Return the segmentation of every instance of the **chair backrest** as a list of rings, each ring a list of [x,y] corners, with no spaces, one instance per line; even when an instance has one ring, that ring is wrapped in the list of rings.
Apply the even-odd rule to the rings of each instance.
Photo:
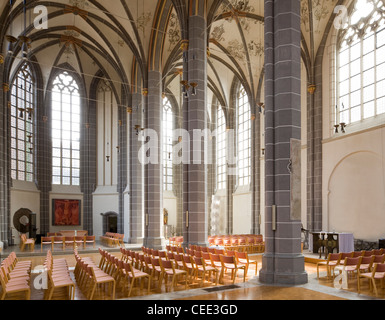
[[[208,250],[208,247],[202,247],[201,251],[204,252],[206,252],[207,254]]]
[[[167,252],[167,259],[170,260],[175,260],[174,255],[174,253],[172,252]]]
[[[216,262],[221,262],[220,255],[218,254],[210,254],[210,257],[213,262],[215,261]]]
[[[206,252],[202,252],[202,258],[206,260],[210,260],[210,253]]]
[[[171,249],[172,252],[180,253],[178,252],[181,251],[181,253],[184,253],[184,251],[183,247],[180,247],[172,246]]]
[[[371,264],[373,262],[374,258],[374,256],[362,256],[361,260],[361,264]]]
[[[235,256],[235,251],[232,250],[228,250],[225,252],[227,256]]]
[[[249,258],[247,252],[235,252],[235,255],[237,259],[244,259],[248,261],[249,261]]]
[[[202,252],[198,250],[195,250],[194,252],[194,256],[200,258],[202,257]]]
[[[159,257],[163,258],[167,258],[166,252],[164,251],[159,251]]]
[[[54,241],[63,241],[64,239],[64,237],[62,236],[55,236],[54,239]]]
[[[373,272],[385,272],[385,263],[376,263],[374,266],[373,270],[375,271]]]
[[[160,259],[156,258],[152,258],[151,261],[152,265],[155,266],[160,266]]]
[[[216,250],[215,248],[208,248],[208,252],[214,254],[215,254]]]
[[[224,249],[216,249],[215,253],[220,255],[224,255],[225,251]]]
[[[192,263],[192,259],[190,255],[182,255],[182,258],[185,263]]]
[[[182,261],[183,260],[183,256],[179,254],[175,253],[173,253],[173,256],[176,261]]]
[[[352,257],[353,253],[354,252],[348,252],[350,253],[346,252],[342,252],[341,255],[341,260],[342,260],[344,261],[346,257]]]
[[[162,268],[169,269],[173,269],[173,265],[171,261],[169,260],[162,260],[160,261]]]
[[[352,257],[357,257],[362,256],[364,252],[362,251],[355,251],[353,252],[352,253]]]
[[[371,251],[361,251],[363,252],[363,256],[372,256],[374,254],[373,250],[369,250]]]
[[[381,255],[382,253],[382,249],[373,249],[372,254],[373,255]]]
[[[196,257],[195,255],[194,260],[195,264],[199,266],[204,266],[204,262],[202,258],[203,257]]]
[[[220,255],[220,260],[221,258],[222,263],[229,264],[233,264],[235,265],[236,263],[235,256]]]
[[[149,256],[144,256],[144,260],[146,265],[152,265],[152,260],[150,259],[153,259]]]
[[[336,261],[340,260],[341,256],[341,254],[339,253],[329,253],[328,258],[327,260],[330,261]]]
[[[348,266],[356,265],[358,266],[361,262],[362,257],[361,256],[359,257],[346,257],[345,260],[345,264],[343,265]]]
[[[381,255],[375,255],[374,257],[374,261],[372,262],[377,263],[383,263],[385,260],[385,255],[383,254]]]

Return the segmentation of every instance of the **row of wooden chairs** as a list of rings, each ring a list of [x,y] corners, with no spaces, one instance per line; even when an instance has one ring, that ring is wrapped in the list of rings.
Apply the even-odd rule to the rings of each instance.
[[[175,237],[170,237],[168,238],[169,242],[170,245],[175,246],[181,247],[183,243],[184,239],[183,236],[173,236]]]
[[[208,242],[210,246],[222,246],[231,250],[244,251],[250,253],[263,253],[265,250],[265,243],[263,240],[263,235],[244,234],[246,235],[222,235],[212,236],[208,237]]]
[[[142,247],[142,256],[136,253],[126,249],[126,254],[132,261],[136,261],[138,267],[144,267],[143,260],[148,256],[154,259],[169,260],[175,264],[175,267],[186,271],[190,280],[195,280],[200,273],[201,282],[203,283],[205,274],[208,274],[210,279],[211,273],[218,273],[218,277],[215,282],[217,285],[218,282],[223,282],[224,273],[228,270],[232,270],[231,278],[235,283],[236,274],[239,269],[243,269],[244,273],[243,281],[245,281],[248,271],[250,263],[249,257],[247,252],[226,251],[218,249],[221,252],[211,252],[188,249],[186,249],[186,254],[182,252],[155,250]],[[257,272],[257,261],[252,261],[255,265],[255,275]]]
[[[25,293],[25,300],[30,300],[31,294],[30,284],[32,261],[19,261],[15,253],[16,252],[12,252],[2,261],[0,269],[0,282],[2,290],[1,291],[0,300],[4,300],[7,295],[15,294],[20,293]]]
[[[351,252],[347,253],[329,253],[327,260],[317,263],[317,278],[319,278],[319,266],[326,266],[328,279],[331,277],[335,280],[335,270],[339,271],[339,273],[346,272],[348,276],[355,276],[357,280],[358,292],[359,294],[361,290],[361,279],[364,278],[369,279],[370,289],[373,289],[377,297],[378,294],[376,284],[376,280],[381,280],[381,288],[384,288],[385,266],[385,254],[373,255],[363,253],[360,255],[356,252]],[[372,253],[380,253],[383,251],[369,251]]]
[[[60,290],[64,290],[65,296],[67,298],[70,300],[74,300],[75,296],[75,284],[70,275],[67,260],[64,258],[53,259],[52,252],[48,250],[44,264],[45,269],[47,273],[47,282],[48,288],[45,290],[44,297],[45,300],[52,300],[55,291]]]
[[[44,245],[48,245],[52,248],[50,250],[54,251],[55,245],[60,246],[62,250],[65,250],[67,245],[70,245],[73,250],[76,247],[82,246],[85,250],[87,244],[92,244],[94,248],[95,246],[95,236],[69,236],[71,237],[65,236],[51,236],[49,237],[42,237],[41,240],[41,251],[43,251],[43,249]]]
[[[188,277],[187,271],[183,269],[178,268],[174,261],[168,258],[165,251],[153,250],[146,250],[146,254],[143,252],[137,252],[122,248],[121,249],[122,256],[121,258],[122,260],[131,264],[136,268],[141,271],[149,275],[151,283],[158,281],[157,289],[159,289],[164,281],[165,286],[166,290],[170,288],[175,288],[178,284],[178,278],[183,277],[184,281],[185,289],[187,289]],[[170,284],[169,283],[168,278],[172,278]]]
[[[80,290],[88,300],[93,300],[95,296],[96,291],[100,288],[100,292],[106,292],[106,286],[108,285],[109,290],[109,294],[112,300],[115,300],[115,295],[116,283],[114,278],[103,270],[95,263],[91,257],[80,257],[77,249],[74,249],[74,253],[76,262],[74,272],[74,276]]]
[[[381,260],[383,255],[385,255],[385,249],[375,249],[368,251],[355,251],[349,252],[333,253],[329,253],[327,259],[317,262],[317,280],[319,277],[319,268],[322,266],[326,267],[327,275],[329,279],[331,275],[331,272],[336,266],[344,264],[346,258],[369,257],[375,256],[374,263],[380,263],[385,262]]]
[[[124,234],[106,232],[104,236],[100,236],[100,241],[104,244],[110,247],[114,247],[124,245]]]
[[[130,297],[137,283],[138,285],[139,283],[141,291],[143,288],[144,280],[147,280],[147,294],[149,294],[151,289],[151,274],[148,274],[137,268],[129,261],[121,259],[112,254],[105,250],[99,248],[99,252],[101,256],[99,267],[114,278],[117,284],[117,288],[121,287],[122,292],[127,296]]]

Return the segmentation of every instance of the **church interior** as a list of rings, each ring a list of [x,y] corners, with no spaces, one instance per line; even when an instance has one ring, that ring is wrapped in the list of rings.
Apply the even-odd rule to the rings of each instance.
[[[0,198],[0,300],[384,300],[385,293],[385,0],[167,0],[3,0],[0,4]]]

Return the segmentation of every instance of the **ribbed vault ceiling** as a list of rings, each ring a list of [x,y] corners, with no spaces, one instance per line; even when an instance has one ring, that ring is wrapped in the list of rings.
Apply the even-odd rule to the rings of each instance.
[[[88,91],[95,75],[100,75],[109,79],[114,84],[116,92],[140,92],[146,85],[146,71],[156,65],[163,74],[165,90],[177,96],[181,93],[178,71],[182,66],[181,40],[187,36],[186,20],[189,0],[54,0],[50,1],[32,0],[0,1],[1,19],[2,52],[6,56],[8,43],[5,36],[10,35],[17,37],[25,34],[32,40],[28,59],[40,65],[44,79],[48,78],[53,67],[68,63],[83,77]],[[209,104],[214,93],[223,106],[228,106],[231,85],[235,77],[241,81],[254,101],[258,103],[263,88],[260,84],[264,64],[263,15],[263,0],[208,0],[207,5],[207,40],[209,48],[208,70]],[[337,0],[301,0],[301,23],[303,56],[311,63],[320,45]],[[34,29],[34,20],[37,15],[33,11],[38,5],[45,6],[48,11],[48,29]],[[9,77],[20,63],[20,46],[12,58]]]

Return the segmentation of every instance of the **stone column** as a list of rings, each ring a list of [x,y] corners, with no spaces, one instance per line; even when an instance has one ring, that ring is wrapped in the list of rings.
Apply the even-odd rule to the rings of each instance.
[[[208,234],[207,179],[207,166],[205,163],[205,158],[207,146],[202,135],[207,126],[207,99],[206,95],[207,85],[207,45],[206,40],[207,36],[206,25],[207,27],[206,14],[206,1],[202,0],[190,0],[189,17],[189,36],[188,59],[188,79],[186,79],[190,86],[188,100],[188,109],[184,108],[188,121],[187,126],[190,139],[190,164],[184,166],[184,178],[187,178],[188,183],[184,180],[184,223],[185,227],[184,238],[184,245],[192,244],[206,246]],[[192,94],[192,89],[191,84],[196,84],[196,95]],[[188,229],[186,222],[186,211],[188,211]]]
[[[300,96],[301,92],[300,65],[300,42],[301,38],[300,27],[300,0],[265,0],[265,66],[266,70],[265,87],[265,99],[266,111],[265,115],[266,149],[266,214],[265,235],[266,248],[262,263],[262,269],[260,273],[260,281],[264,283],[289,284],[302,284],[307,282],[307,275],[304,269],[304,258],[301,252],[301,232],[300,209],[293,205],[298,202],[297,188],[300,187],[300,182],[293,183],[294,173],[297,173],[298,162],[293,147],[295,141],[299,141],[301,137],[301,129]]]
[[[144,195],[143,182],[144,177],[143,166],[139,160],[139,155],[141,144],[136,133],[135,127],[138,126],[144,129],[143,118],[143,112],[142,95],[139,93],[133,93],[131,103],[132,113],[128,115],[130,145],[129,148],[129,166],[130,170],[129,174],[130,178],[130,203],[129,222],[126,222],[125,227],[125,233],[129,234],[128,239],[128,243],[141,243],[143,240],[144,208],[144,202],[143,193]]]
[[[149,71],[148,76],[148,92],[147,103],[145,104],[146,112],[146,128],[151,135],[149,143],[151,147],[147,152],[146,156],[149,161],[145,166],[145,213],[146,217],[144,246],[156,249],[162,249],[164,246],[163,223],[163,181],[162,148],[162,120],[163,116],[162,95],[162,74],[158,71]]]

